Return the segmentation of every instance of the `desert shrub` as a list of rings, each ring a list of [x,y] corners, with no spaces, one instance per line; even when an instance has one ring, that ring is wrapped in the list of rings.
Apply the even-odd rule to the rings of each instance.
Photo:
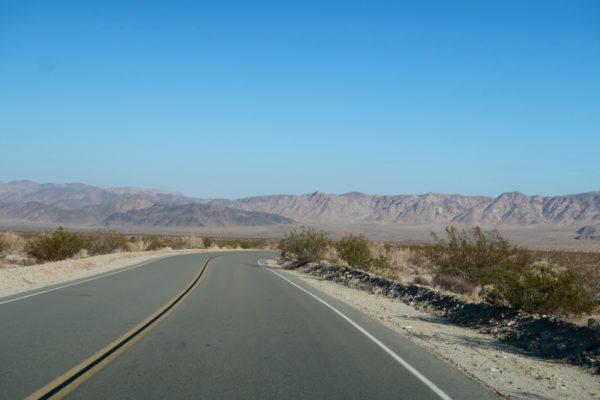
[[[128,250],[128,240],[126,236],[118,233],[105,233],[91,236],[88,237],[86,247],[90,255],[108,254],[120,251],[124,251]]]
[[[506,270],[495,270],[487,277],[482,294],[485,300],[493,304],[512,307],[526,312],[540,314],[575,315],[588,314],[596,308],[596,303],[583,284],[579,282],[575,274],[569,270],[560,270],[550,265],[543,265],[537,264],[528,270],[521,272]]]
[[[150,245],[150,241],[143,239],[145,238],[139,237],[134,237],[130,239],[130,240],[127,247],[128,247],[129,251],[134,252],[139,252],[146,251],[149,245]]]
[[[371,254],[369,248],[369,241],[364,236],[360,235],[358,236],[350,235],[343,238],[335,244],[335,247],[339,256],[352,267],[365,268],[371,264]]]
[[[297,231],[293,231],[280,240],[279,244],[279,248],[282,252],[282,257],[290,259],[295,257],[300,265],[321,260],[325,253],[328,243],[327,233],[321,231],[317,231],[311,228],[304,228],[303,230]]]
[[[425,286],[427,286],[431,285],[431,283],[429,279],[420,275],[419,275],[415,277],[414,276],[413,283]]]
[[[416,269],[423,270],[421,269],[429,270],[431,266],[431,262],[427,255],[427,247],[422,247],[412,246],[404,249],[404,252],[408,252],[406,259],[406,263]]]
[[[202,240],[204,248],[210,248],[213,244],[213,240],[209,237],[203,237]]]
[[[24,252],[26,242],[24,238],[14,232],[4,232],[0,234],[0,253],[15,254],[20,254]]]
[[[339,256],[336,249],[334,245],[327,245],[323,255],[323,260],[325,260],[335,265],[335,264],[340,265],[343,261]]]
[[[551,264],[567,268],[574,272],[580,282],[584,283],[590,295],[600,304],[600,253],[557,250],[536,250],[534,253],[536,259],[545,261]]]
[[[376,257],[372,258],[371,257],[370,265],[377,270],[386,270],[391,268],[391,265],[389,259],[384,255],[381,254]]]
[[[168,245],[165,240],[162,239],[158,237],[150,237],[148,240],[148,244],[145,250],[148,251],[153,251],[162,249],[168,247]]]
[[[594,298],[597,304],[600,304],[600,264],[594,266],[584,266],[577,268],[572,269],[573,273],[577,276],[579,282],[583,282],[591,297]]]
[[[187,237],[166,237],[168,238],[163,238],[162,240],[166,247],[168,247],[175,250],[179,250],[191,248],[190,245],[189,247],[190,242]]]
[[[527,268],[532,262],[532,255],[528,250],[511,246],[509,242],[496,231],[485,231],[478,227],[460,231],[453,227],[446,227],[447,240],[440,239],[437,235],[433,234],[436,244],[427,248],[427,255],[438,272],[443,275],[458,277],[475,285],[480,283],[492,270],[501,269],[515,271],[521,271]]]
[[[198,236],[189,236],[181,238],[181,241],[183,245],[182,249],[201,249],[205,247],[204,244],[203,238]],[[179,248],[177,244],[171,246],[172,248],[177,249]]]
[[[271,247],[269,240],[261,238],[221,238],[212,242],[218,246],[218,247],[222,247],[236,249],[267,249]]]
[[[60,227],[52,233],[39,236],[33,238],[26,244],[26,251],[30,256],[43,261],[56,261],[70,258],[84,248],[86,243],[85,239],[80,235],[72,232],[68,232]]]
[[[432,284],[446,290],[461,294],[471,294],[475,291],[475,286],[470,282],[458,276],[448,275],[438,273],[433,277]]]

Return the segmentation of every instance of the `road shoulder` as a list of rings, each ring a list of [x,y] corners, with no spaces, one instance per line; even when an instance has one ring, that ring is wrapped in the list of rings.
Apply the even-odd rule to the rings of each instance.
[[[487,387],[508,398],[522,399],[543,398],[570,399],[600,399],[600,383],[597,378],[580,368],[537,359],[517,353],[497,339],[470,329],[464,328],[448,323],[441,318],[416,309],[397,300],[340,285],[299,271],[286,270],[286,273],[367,315],[464,372]],[[274,260],[263,260],[262,263],[273,268],[281,268]]]

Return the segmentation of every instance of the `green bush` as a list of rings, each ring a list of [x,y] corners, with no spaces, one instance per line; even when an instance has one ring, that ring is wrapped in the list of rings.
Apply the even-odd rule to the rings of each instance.
[[[436,269],[437,273],[449,276],[456,276],[473,284],[479,284],[492,271],[498,269],[514,271],[523,271],[532,263],[532,253],[525,249],[514,247],[496,231],[485,231],[478,227],[460,231],[453,227],[446,227],[447,240],[440,239],[433,233],[436,244],[429,247],[426,254]]]
[[[335,245],[338,255],[352,267],[365,268],[371,265],[372,258],[371,257],[368,240],[363,235],[356,236],[350,235],[343,238],[338,242]]]
[[[289,259],[296,258],[300,266],[301,265],[311,262],[319,261],[323,258],[328,242],[327,234],[322,231],[317,231],[311,228],[306,228],[300,231],[293,231],[279,242],[279,248],[282,252],[282,257]]]
[[[391,268],[391,264],[389,258],[384,255],[383,254],[371,259],[371,264],[375,269],[380,270],[386,270]]]
[[[213,240],[209,237],[203,237],[202,240],[204,248],[210,248],[213,244]]]
[[[70,258],[85,247],[86,243],[85,239],[81,235],[74,233],[65,231],[62,227],[60,227],[52,233],[32,238],[27,245],[26,250],[29,255],[39,260],[46,261],[56,261]]]
[[[583,284],[578,281],[576,275],[570,270],[559,270],[555,267],[544,265],[535,265],[530,269],[521,273],[507,270],[497,270],[492,272],[485,281],[486,285],[482,291],[483,298],[493,304],[513,307],[530,313],[541,314],[574,315],[589,314],[597,307],[596,303]]]
[[[105,233],[91,236],[88,237],[86,247],[90,255],[108,254],[120,251],[126,251],[128,248],[128,238],[124,235],[117,233],[111,233],[103,234]]]

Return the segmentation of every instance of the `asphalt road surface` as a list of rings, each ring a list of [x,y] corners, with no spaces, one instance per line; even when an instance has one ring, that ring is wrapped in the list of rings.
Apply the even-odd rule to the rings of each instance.
[[[22,298],[23,294],[0,299],[0,399],[37,398],[106,399],[457,399],[484,399],[497,397],[482,386],[392,331],[342,303],[295,280],[285,272],[261,266],[259,260],[277,255],[268,251],[178,255],[155,261],[108,276],[41,293]]]

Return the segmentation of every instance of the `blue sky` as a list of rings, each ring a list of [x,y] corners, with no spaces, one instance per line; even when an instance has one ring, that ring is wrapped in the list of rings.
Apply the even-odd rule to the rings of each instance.
[[[385,194],[437,192],[492,195],[516,190],[531,194],[562,194],[600,190],[600,1],[546,1],[234,2],[167,1],[160,2],[4,1],[0,3],[0,181],[30,179],[42,182],[81,182],[101,186],[137,186],[177,190],[193,196],[234,198],[258,194],[357,191]]]

